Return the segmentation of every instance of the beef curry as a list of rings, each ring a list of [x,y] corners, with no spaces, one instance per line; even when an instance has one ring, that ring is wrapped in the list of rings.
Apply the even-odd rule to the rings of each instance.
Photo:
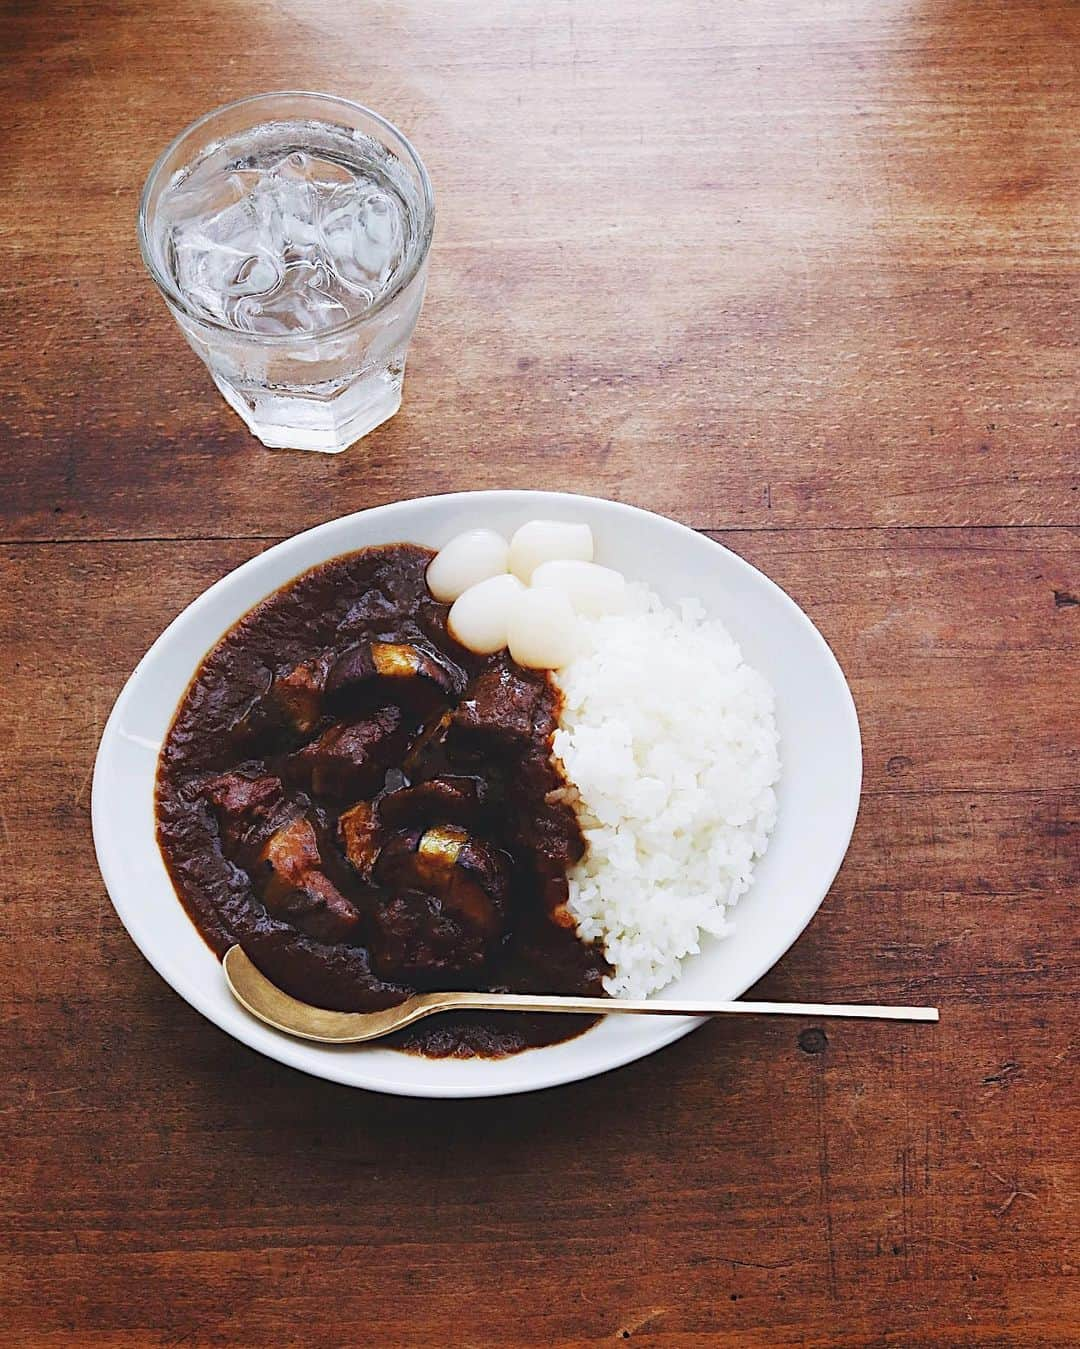
[[[579,941],[567,910],[567,870],[583,853],[584,841],[550,750],[561,697],[546,673],[522,669],[505,654],[477,658],[453,641],[446,629],[447,606],[434,601],[424,582],[430,551],[397,543],[351,554],[309,571],[250,611],[205,657],[179,708],[161,753],[157,795],[158,840],[177,892],[202,935],[219,956],[237,941],[269,978],[296,997],[327,1008],[367,1011],[396,1003],[418,990],[460,988],[600,995],[607,966],[599,949]],[[588,1018],[491,1013],[436,1017],[396,1036],[397,1046],[435,1056],[499,1055],[568,1038],[592,1024]]]

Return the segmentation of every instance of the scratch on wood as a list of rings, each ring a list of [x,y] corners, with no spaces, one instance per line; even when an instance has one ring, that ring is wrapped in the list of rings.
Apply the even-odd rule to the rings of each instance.
[[[94,769],[94,761],[91,760],[74,795],[74,805],[79,806],[91,782]]]
[[[769,1270],[777,1270],[791,1267],[796,1261],[761,1262],[743,1259],[739,1259],[723,1255],[717,1258],[723,1262],[735,1266]]]
[[[912,1233],[910,1239],[913,1242],[929,1243],[949,1246],[966,1253],[976,1253],[978,1248],[943,1237],[928,1234]]]
[[[985,1077],[982,1080],[984,1085],[1000,1084],[1004,1086],[1008,1082],[1010,1075],[1018,1070],[1018,1064],[1013,1061],[1008,1061],[1001,1066],[998,1072]]]
[[[635,1333],[665,1314],[668,1309],[664,1307],[658,1307],[651,1310],[634,1321],[627,1321],[620,1332],[620,1337],[627,1340]]]
[[[987,1173],[1010,1191],[1003,1203],[992,1210],[993,1214],[996,1218],[1002,1218],[1010,1209],[1018,1197],[1027,1197],[1035,1200],[1036,1196],[1031,1192],[1021,1187],[1017,1180],[1009,1181],[998,1173],[987,1168]]]
[[[1021,1192],[1014,1188],[1007,1197],[1003,1204],[993,1210],[994,1216],[1000,1218],[1008,1211]]]
[[[474,239],[450,240],[440,245],[440,252],[467,250],[480,250],[492,248],[507,248],[575,244],[579,242],[602,241],[619,232],[623,227],[615,223],[600,230],[588,231],[572,236],[506,236],[483,239]]]
[[[822,1056],[818,1056],[814,1074],[813,1087],[817,1133],[819,1178],[827,1252],[828,1285],[831,1298],[835,1301],[838,1297],[832,1211],[832,1204],[827,1137],[824,1115],[825,1082]]]
[[[80,806],[93,777],[95,758],[91,755],[90,761],[77,789],[74,795],[74,803],[76,807]],[[101,699],[95,691],[92,708],[92,743],[96,743],[101,729]]]

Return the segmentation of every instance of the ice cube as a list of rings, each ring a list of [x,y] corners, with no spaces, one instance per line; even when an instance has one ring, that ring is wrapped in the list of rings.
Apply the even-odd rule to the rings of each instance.
[[[376,192],[371,195],[364,204],[362,216],[366,232],[373,243],[389,248],[395,243],[397,220],[390,201],[384,194]]]
[[[349,310],[342,302],[327,292],[316,289],[310,289],[305,298],[305,304],[312,318],[314,327],[319,328],[330,327],[349,318]]]
[[[267,176],[260,190],[259,202],[272,237],[274,250],[283,254],[291,248],[309,249],[318,243],[317,194],[311,183],[295,176],[282,176],[276,172]]]
[[[294,151],[275,163],[270,171],[281,179],[291,179],[297,181],[308,181],[310,176],[309,169],[311,161],[309,156],[303,151]]]
[[[250,195],[257,184],[260,175],[254,170],[237,170],[224,175],[218,174],[211,176],[194,174],[187,180],[167,190],[159,208],[163,215],[176,222],[205,222],[220,215]]]
[[[249,200],[255,227],[255,233],[259,244],[264,251],[283,261],[286,247],[286,235],[282,216],[281,203],[266,175]]]
[[[285,157],[275,168],[280,177],[309,182],[324,190],[342,186],[352,186],[355,181],[353,173],[341,164],[323,157],[300,151],[296,151]]]
[[[362,221],[358,220],[354,225],[351,243],[352,247],[347,262],[358,270],[361,275],[373,279],[379,279],[386,264],[386,250],[381,244],[371,239]]]
[[[238,166],[257,163],[257,157],[216,154],[174,189],[170,212],[169,262],[181,291],[205,314],[252,333],[294,333],[321,330],[364,311],[383,293],[401,262],[407,230],[402,203],[384,177],[362,166],[350,168],[321,152],[293,151],[262,158],[260,168]]]
[[[341,259],[348,257],[351,251],[353,224],[355,213],[351,207],[346,205],[324,212],[321,225],[322,239],[326,261],[337,270]]]
[[[174,226],[173,243],[174,268],[177,282],[182,292],[215,317],[223,319],[225,315],[225,303],[240,267],[250,255],[249,250],[235,248],[218,240],[196,227],[183,230]]]
[[[282,273],[275,260],[267,254],[250,255],[242,261],[229,288],[230,294],[235,296],[246,295],[260,295],[268,293],[279,283]]]
[[[303,333],[313,331],[316,325],[307,297],[289,285],[282,285],[269,297],[244,297],[236,303],[234,313],[238,322],[242,321],[249,331],[266,334]]]

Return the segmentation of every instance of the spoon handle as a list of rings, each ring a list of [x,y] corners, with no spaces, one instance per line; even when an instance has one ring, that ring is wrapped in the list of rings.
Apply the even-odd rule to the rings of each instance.
[[[818,1018],[845,1017],[916,1021],[938,1021],[938,1010],[930,1007],[728,1001],[638,1000],[453,991],[417,994],[396,1005],[365,1013],[335,1011],[316,1007],[293,998],[268,980],[238,945],[229,949],[223,960],[224,975],[233,994],[249,1012],[272,1027],[298,1037],[326,1043],[349,1044],[374,1040],[437,1012],[469,1010],[555,1012],[605,1015],[625,1012],[658,1015],[769,1014]]]
[[[573,1012],[592,1014],[630,1013],[672,1015],[760,1014],[798,1016],[819,1018],[832,1017],[938,1022],[938,1009],[933,1007],[733,1001],[645,1000],[476,993],[468,992],[426,995],[439,1009],[504,1011]]]

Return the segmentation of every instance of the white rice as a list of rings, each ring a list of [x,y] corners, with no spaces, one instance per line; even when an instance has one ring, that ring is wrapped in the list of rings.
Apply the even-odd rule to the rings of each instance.
[[[682,957],[699,952],[702,933],[723,936],[733,929],[726,911],[750,885],[754,861],[764,853],[776,815],[775,785],[780,770],[772,691],[763,677],[744,663],[737,645],[719,621],[707,619],[698,600],[684,600],[672,611],[644,584],[632,584],[625,614],[581,621],[579,654],[555,676],[566,701],[553,749],[574,788],[569,793],[587,842],[586,857],[571,871],[569,907],[582,940],[599,940],[615,973],[604,984],[611,996],[645,997],[678,976]]]

